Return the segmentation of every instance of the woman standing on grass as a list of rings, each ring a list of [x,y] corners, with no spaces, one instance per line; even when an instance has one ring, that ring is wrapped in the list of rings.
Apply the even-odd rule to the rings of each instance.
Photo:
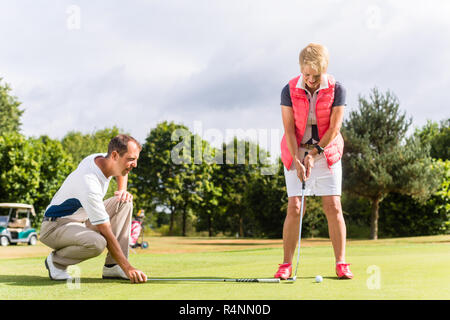
[[[311,43],[300,52],[300,64],[301,74],[290,81],[282,90],[281,101],[282,118],[285,132],[281,144],[281,156],[284,167],[285,178],[288,196],[288,206],[283,228],[283,239],[284,259],[274,278],[288,279],[292,273],[292,262],[298,238],[301,206],[300,196],[302,191],[302,182],[305,181],[305,196],[320,196],[327,219],[330,238],[334,249],[336,274],[341,279],[352,279],[353,275],[345,261],[346,228],[340,200],[342,179],[342,173],[341,160],[344,142],[340,132],[344,113],[345,99],[345,90],[343,86],[327,73],[328,62],[329,58],[327,49],[321,45]],[[306,201],[305,200],[303,214],[305,213]]]

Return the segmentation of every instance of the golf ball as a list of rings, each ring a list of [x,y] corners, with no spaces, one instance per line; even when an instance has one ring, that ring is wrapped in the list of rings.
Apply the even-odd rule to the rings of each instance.
[[[323,280],[322,276],[318,275],[317,275],[315,279],[316,283],[321,283]]]

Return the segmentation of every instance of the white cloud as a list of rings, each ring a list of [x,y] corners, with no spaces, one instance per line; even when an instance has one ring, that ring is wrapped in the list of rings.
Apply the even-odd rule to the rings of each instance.
[[[125,2],[93,1],[76,1],[81,13],[79,30],[67,30],[67,9],[74,1],[42,1],[1,2],[0,9],[4,17],[0,22],[2,41],[6,44],[0,52],[0,76],[10,83],[26,111],[23,118],[23,132],[28,135],[46,134],[60,138],[70,129],[88,132],[108,126],[117,125],[143,140],[150,129],[163,120],[173,120],[191,126],[195,120],[201,120],[206,128],[215,128],[224,132],[228,128],[282,128],[279,101],[282,87],[299,72],[298,53],[309,42],[323,43],[329,48],[331,55],[329,71],[347,87],[348,111],[356,107],[358,94],[368,95],[370,88],[377,86],[383,90],[391,89],[400,99],[402,108],[414,117],[414,125],[423,125],[427,119],[439,120],[449,116],[444,90],[450,86],[448,75],[450,68],[449,60],[450,6],[445,0],[428,3],[420,1],[373,1],[369,2],[329,0],[317,1],[173,1],[131,1]]]

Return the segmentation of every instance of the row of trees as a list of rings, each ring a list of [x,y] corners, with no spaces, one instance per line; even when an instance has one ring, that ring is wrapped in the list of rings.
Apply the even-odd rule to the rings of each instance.
[[[146,209],[149,224],[173,235],[185,235],[204,231],[210,236],[221,234],[245,237],[281,237],[287,202],[282,162],[267,163],[268,153],[256,143],[235,139],[217,148],[212,147],[209,142],[191,133],[185,125],[163,121],[150,131],[144,143],[137,168],[129,175],[129,189],[134,195],[136,209]],[[450,231],[449,184],[450,167],[447,148],[450,135],[449,118],[439,124],[430,121],[411,136],[405,136],[413,120],[400,111],[397,98],[390,92],[383,94],[374,88],[369,98],[359,97],[359,109],[352,112],[343,125],[342,131],[346,143],[343,160],[344,188],[342,203],[350,237],[406,236],[445,233]],[[69,132],[59,141],[46,136],[27,138],[20,134],[20,117],[23,112],[17,99],[10,95],[10,87],[0,82],[0,202],[22,202],[33,203],[40,217],[34,223],[38,226],[44,210],[64,179],[84,157],[92,153],[105,152],[110,139],[123,131],[116,127],[107,128],[88,134]],[[309,197],[307,203],[307,214],[304,220],[305,236],[329,236],[319,197]],[[113,179],[107,196],[111,196],[117,185]],[[256,155],[257,161],[248,161]]]

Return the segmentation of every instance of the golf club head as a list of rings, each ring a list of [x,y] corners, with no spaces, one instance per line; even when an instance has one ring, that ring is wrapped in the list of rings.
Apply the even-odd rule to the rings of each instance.
[[[295,282],[296,281],[296,277],[298,276],[293,276],[295,277],[288,278],[287,281],[291,282]]]

